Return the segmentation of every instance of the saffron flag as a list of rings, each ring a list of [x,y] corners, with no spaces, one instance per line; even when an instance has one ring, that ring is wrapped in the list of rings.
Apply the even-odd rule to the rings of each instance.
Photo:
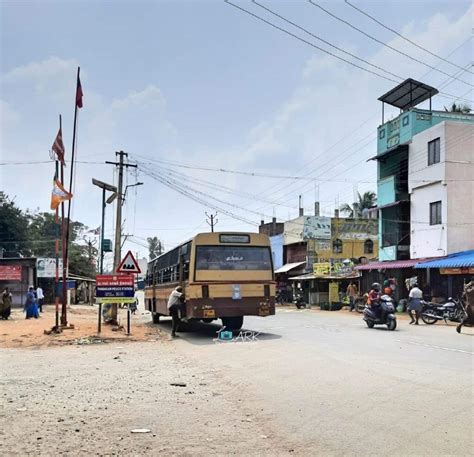
[[[76,95],[76,105],[78,108],[82,108],[83,107],[82,96],[83,98],[83,93],[81,84],[80,79],[78,74],[77,82]]]
[[[60,128],[53,144],[52,149],[56,155],[58,160],[65,166],[65,159],[64,161],[65,154],[65,150],[62,138],[62,132],[61,128]]]
[[[51,198],[51,209],[56,210],[61,202],[70,200],[72,198],[72,194],[66,191],[66,190],[58,179],[55,178]]]

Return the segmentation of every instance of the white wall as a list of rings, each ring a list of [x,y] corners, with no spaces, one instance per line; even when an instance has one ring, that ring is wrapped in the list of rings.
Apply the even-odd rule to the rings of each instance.
[[[474,248],[474,168],[474,125],[454,122],[443,122],[413,137],[409,152],[409,188],[411,204],[411,239],[410,254],[412,258],[443,256],[451,253]],[[440,163],[428,166],[428,142],[440,136]],[[442,224],[430,227],[430,202],[442,201]]]
[[[446,170],[448,225],[447,249],[448,254],[474,248],[474,125],[451,122],[446,122]]]

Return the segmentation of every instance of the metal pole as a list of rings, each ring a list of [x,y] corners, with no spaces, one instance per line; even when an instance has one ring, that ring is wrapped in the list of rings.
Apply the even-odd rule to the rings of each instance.
[[[101,228],[101,232],[100,253],[100,273],[103,274],[103,268],[104,252],[103,248],[104,236],[104,230],[105,210],[106,206],[105,195],[106,191],[104,187],[103,189],[102,196],[102,211]]]
[[[117,202],[116,222],[115,233],[114,263],[114,271],[118,268],[121,258],[121,232],[122,208],[123,194],[122,196],[123,188],[123,157],[128,155],[122,151],[116,153],[116,155],[119,155],[119,175],[118,179]]]
[[[130,303],[127,308],[127,334],[130,335],[131,333],[131,320]]]
[[[99,303],[98,312],[98,334],[102,333],[101,332],[101,326],[102,308],[102,303]]]

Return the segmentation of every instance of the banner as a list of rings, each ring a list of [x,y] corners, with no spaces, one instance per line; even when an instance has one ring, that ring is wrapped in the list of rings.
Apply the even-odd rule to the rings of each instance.
[[[0,265],[0,280],[5,281],[21,281],[22,277],[22,266],[18,265]]]
[[[314,263],[313,266],[313,272],[315,276],[322,276],[329,275],[331,272],[331,263],[327,262],[323,263]]]
[[[37,258],[37,278],[56,278],[56,258]],[[62,272],[63,264],[62,259],[59,259],[59,267],[58,265],[59,272],[59,276],[62,276]]]

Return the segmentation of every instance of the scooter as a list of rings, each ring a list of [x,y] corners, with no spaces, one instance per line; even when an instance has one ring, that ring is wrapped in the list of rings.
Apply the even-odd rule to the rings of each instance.
[[[396,329],[397,325],[397,322],[395,314],[395,310],[391,296],[386,295],[382,295],[379,300],[379,304],[378,309],[375,310],[367,304],[363,312],[363,319],[368,327],[372,328],[376,325],[386,325],[388,329],[392,331]]]
[[[299,293],[297,292],[293,300],[293,302],[296,306],[299,309],[306,308],[307,305],[305,301],[302,293]]]

